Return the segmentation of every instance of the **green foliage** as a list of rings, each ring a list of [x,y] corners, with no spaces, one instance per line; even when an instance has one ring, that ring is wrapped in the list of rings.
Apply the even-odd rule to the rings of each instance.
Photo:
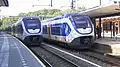
[[[68,9],[62,12],[65,14],[66,13],[76,12],[79,12],[83,10],[85,10],[85,8],[83,7],[79,7],[79,9],[78,10],[74,9]]]
[[[7,17],[3,18],[0,22],[0,24],[2,24],[0,27],[0,29],[4,30],[8,25],[12,25],[14,23],[18,20],[18,17]]]
[[[15,16],[7,17],[6,17],[1,20],[0,21],[0,29],[3,29],[4,30],[7,26],[12,24],[16,22],[18,19],[19,18],[25,16],[36,16],[40,18],[41,20],[44,19],[52,18],[53,17],[64,14],[65,13],[78,12],[79,12],[85,9],[84,7],[80,7],[78,10],[72,9],[68,9],[64,11],[62,11],[58,9],[45,9],[32,12],[26,13],[21,13],[17,16],[13,17]]]
[[[64,14],[61,12],[63,11],[58,11],[54,13],[53,16],[53,17]]]
[[[17,16],[21,17],[27,15],[25,13],[21,13]]]

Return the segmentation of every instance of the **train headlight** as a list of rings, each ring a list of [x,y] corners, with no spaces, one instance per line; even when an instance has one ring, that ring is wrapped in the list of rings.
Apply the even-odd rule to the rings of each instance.
[[[81,29],[83,28],[77,30],[82,33],[90,33],[91,32],[91,28]]]
[[[88,32],[91,32],[91,28],[90,29],[89,27]]]

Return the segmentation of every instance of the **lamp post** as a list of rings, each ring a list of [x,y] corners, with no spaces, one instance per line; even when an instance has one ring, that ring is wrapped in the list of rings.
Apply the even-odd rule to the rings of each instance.
[[[74,9],[75,8],[75,4],[76,0],[72,0],[71,3],[71,9]]]
[[[50,7],[51,6],[52,7],[53,6],[52,2],[53,4],[52,0],[51,1]]]
[[[98,1],[100,1],[99,3],[101,6],[101,0]]]

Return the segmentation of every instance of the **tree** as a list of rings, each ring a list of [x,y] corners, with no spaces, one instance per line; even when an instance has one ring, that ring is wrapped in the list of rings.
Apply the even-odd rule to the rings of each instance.
[[[20,17],[27,16],[36,16],[40,18],[41,19],[46,19],[54,17],[67,13],[75,12],[79,12],[86,9],[84,8],[86,7],[80,7],[76,10],[77,9],[68,9],[64,11],[62,11],[58,9],[45,9],[32,12],[26,13],[21,13],[17,16],[6,17],[1,20],[0,21],[0,25],[1,25],[0,29],[6,29],[4,28],[8,26],[6,25],[12,24],[16,22],[17,22],[17,21]]]
[[[2,20],[0,20],[0,27],[2,24]]]
[[[60,11],[59,12],[55,12],[53,15],[53,17],[64,14]]]
[[[24,13],[19,13],[21,14],[17,15],[21,17],[27,15]]]
[[[5,30],[6,27],[10,24],[11,24],[15,23],[18,19],[19,17],[14,16],[16,17],[9,16],[11,17],[6,17],[2,19],[0,24],[2,24],[0,27],[0,29]]]

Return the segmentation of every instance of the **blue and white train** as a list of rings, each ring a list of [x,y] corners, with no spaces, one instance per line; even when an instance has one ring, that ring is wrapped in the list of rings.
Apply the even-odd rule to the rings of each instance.
[[[8,32],[9,33],[15,36],[21,40],[25,43],[29,45],[40,43],[42,42],[42,27],[40,19],[37,17],[23,17],[16,22],[16,23],[11,26],[7,27],[6,29]]]
[[[63,44],[72,48],[82,49],[86,49],[91,47],[93,43],[94,35],[94,26],[90,18],[89,17],[89,16],[78,14],[80,13],[68,13],[70,14],[65,14],[61,16],[46,20],[43,20],[42,22],[43,28],[43,32],[42,34],[44,39],[52,40],[56,41],[60,43],[65,43]]]

